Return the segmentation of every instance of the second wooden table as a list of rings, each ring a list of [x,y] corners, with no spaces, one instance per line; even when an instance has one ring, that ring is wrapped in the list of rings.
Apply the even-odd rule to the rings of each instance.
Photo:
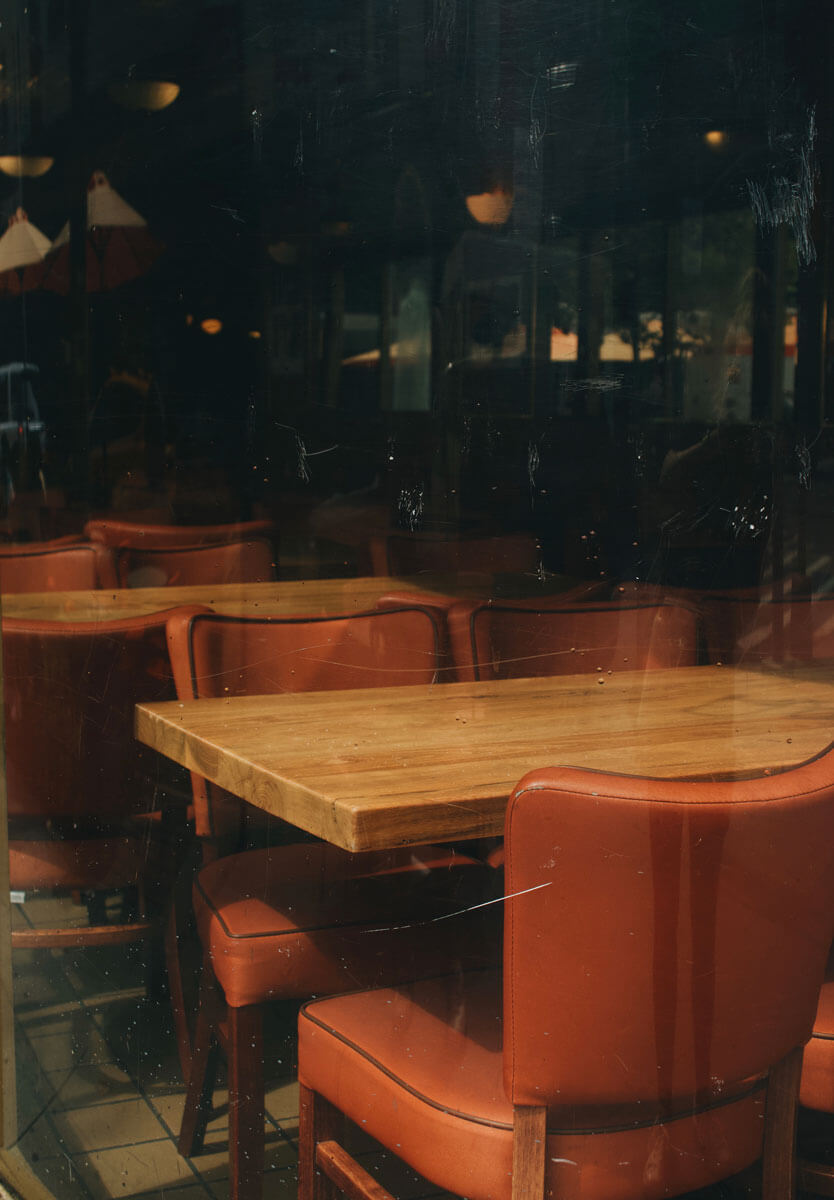
[[[2,595],[2,616],[58,621],[88,621],[117,619],[166,610],[181,605],[202,604],[222,613],[253,616],[302,614],[321,615],[355,612],[373,608],[380,597],[390,592],[408,593],[417,602],[449,595],[460,597],[517,596],[551,598],[558,595],[572,582],[565,577],[547,575],[543,580],[535,576],[495,577],[473,573],[426,573],[413,577],[365,577],[220,584],[108,590],[67,591]]]

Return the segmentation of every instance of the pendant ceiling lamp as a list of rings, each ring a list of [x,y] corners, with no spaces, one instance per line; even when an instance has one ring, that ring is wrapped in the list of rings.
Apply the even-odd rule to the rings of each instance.
[[[86,287],[89,293],[110,290],[145,274],[162,251],[162,243],[150,233],[145,218],[123,199],[101,171],[95,171],[88,186],[86,229]],[[67,222],[57,237],[44,264],[42,287],[65,294],[70,290],[69,242],[71,229]]]
[[[54,158],[47,156],[21,155],[0,155],[0,171],[9,176],[19,178],[24,177],[37,178],[47,173],[54,164]]]
[[[154,112],[163,110],[173,103],[180,94],[180,86],[173,81],[159,80],[141,80],[130,79],[109,84],[108,93],[114,102],[129,110]]]
[[[512,190],[502,187],[497,187],[493,190],[466,196],[466,207],[471,216],[481,225],[494,226],[500,226],[506,223],[511,213],[514,199]]]
[[[39,285],[42,273],[42,264],[51,246],[50,239],[31,223],[21,207],[9,219],[8,228],[0,240],[0,295],[16,295],[35,288]]]

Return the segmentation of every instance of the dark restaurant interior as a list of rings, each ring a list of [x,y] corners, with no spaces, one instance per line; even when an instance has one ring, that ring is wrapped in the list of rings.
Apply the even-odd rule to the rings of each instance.
[[[557,1200],[775,1200],[834,1193],[834,680],[834,237],[834,9],[807,0],[208,0],[12,0],[0,13],[0,636],[4,705],[4,849],[0,874],[0,1193],[28,1200],[178,1199]]]

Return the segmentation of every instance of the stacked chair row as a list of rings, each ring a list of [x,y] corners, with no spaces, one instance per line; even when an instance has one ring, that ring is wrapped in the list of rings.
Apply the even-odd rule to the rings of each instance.
[[[0,545],[0,592],[15,593],[125,587],[150,587],[268,581],[276,578],[274,528],[270,522],[260,521],[216,526],[149,526],[102,520],[89,522],[85,528],[85,539],[69,536],[47,542]]]
[[[763,664],[827,662],[834,659],[834,595],[810,595],[789,591],[776,600],[769,589],[751,589],[749,593],[710,593],[654,587],[620,586],[611,600],[600,600],[598,587],[583,585],[563,594],[532,600],[465,601],[436,598],[429,602],[445,630],[450,678],[480,680],[706,664],[756,667]],[[384,597],[381,603],[421,602],[418,596],[399,592]]]

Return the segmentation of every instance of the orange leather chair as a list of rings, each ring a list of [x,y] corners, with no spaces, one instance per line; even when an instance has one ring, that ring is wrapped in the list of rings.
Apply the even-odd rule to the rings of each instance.
[[[105,546],[76,543],[63,539],[52,542],[16,544],[8,546],[0,546],[0,592],[15,593],[111,588],[118,586],[115,567],[111,553]]]
[[[460,679],[475,680],[590,673],[695,665],[698,656],[699,624],[696,610],[682,605],[598,604],[590,601],[576,608],[550,602],[545,606],[541,601],[487,602],[457,604],[449,610],[448,621],[452,655]]]
[[[259,582],[274,580],[276,576],[274,551],[271,543],[262,537],[244,540],[192,546],[158,547],[150,545],[120,548],[115,551],[120,585],[124,587],[151,587],[208,584]]]
[[[16,930],[12,934],[12,946],[84,945],[135,941],[148,937],[167,899],[167,883],[178,846],[162,844],[158,831],[165,823],[146,819],[159,813],[158,790],[164,783],[160,757],[140,746],[132,736],[135,703],[175,698],[165,639],[167,612],[120,620],[80,623],[3,619],[2,632],[11,889],[21,891],[62,890],[87,894],[92,925],[76,928]],[[104,921],[103,894],[110,889],[138,889],[139,901],[134,919],[113,925]],[[148,904],[148,887],[153,887],[156,903]]]
[[[158,524],[107,518],[97,518],[86,523],[84,530],[86,538],[109,546],[114,549],[150,546],[157,548],[171,548],[243,541],[252,538],[273,538],[275,531],[274,523],[267,520],[208,525],[180,525]]]
[[[791,598],[778,601],[759,601],[724,597],[710,602],[711,626],[721,631],[721,639],[710,645],[710,657],[715,661],[729,662],[739,666],[755,666],[763,662],[809,662],[834,658],[834,597],[827,595]]]
[[[461,963],[482,962],[494,955],[497,939],[493,909],[465,910],[491,896],[491,873],[474,859],[433,845],[354,855],[319,841],[237,853],[208,862],[196,878],[193,901],[205,962],[188,1091],[179,1145],[187,1157],[200,1150],[210,1109],[217,1048],[223,1042],[229,1063],[229,1135],[232,1195],[235,1200],[261,1196],[263,1153],[263,1083],[262,1005],[270,999],[301,999],[385,980],[393,983]],[[168,639],[180,699],[250,694],[432,683],[437,665],[438,631],[429,611],[406,607],[339,617],[242,618],[208,614],[172,619]],[[196,828],[206,841],[209,859],[218,833],[218,790],[194,776]]]
[[[378,576],[393,575],[414,575],[426,572],[456,572],[505,573],[536,572],[540,564],[540,551],[537,539],[533,535],[523,533],[502,535],[490,537],[452,538],[427,534],[409,534],[404,532],[390,534],[372,539],[370,548],[373,573]]]
[[[510,799],[506,820],[507,874],[503,972],[475,972],[315,1001],[304,1006],[299,1018],[300,1198],[384,1196],[339,1141],[345,1116],[441,1189],[474,1200],[604,1200],[658,1200],[710,1185],[764,1158],[765,1197],[792,1195],[794,1129],[802,1047],[810,1035],[834,924],[834,754],[830,752],[794,770],[753,780],[729,782],[661,781],[550,767],[526,775]]]
[[[807,606],[813,603],[826,603],[826,597],[811,597],[811,580],[805,575],[791,574],[779,580],[752,587],[719,591],[678,588],[661,585],[628,582],[617,585],[613,592],[617,599],[643,603],[682,603],[698,611],[703,625],[708,660],[713,663],[758,662],[766,658],[779,659],[794,657],[807,660],[811,657],[811,627],[824,610],[815,614]],[[782,605],[798,605],[792,618],[791,608]]]

